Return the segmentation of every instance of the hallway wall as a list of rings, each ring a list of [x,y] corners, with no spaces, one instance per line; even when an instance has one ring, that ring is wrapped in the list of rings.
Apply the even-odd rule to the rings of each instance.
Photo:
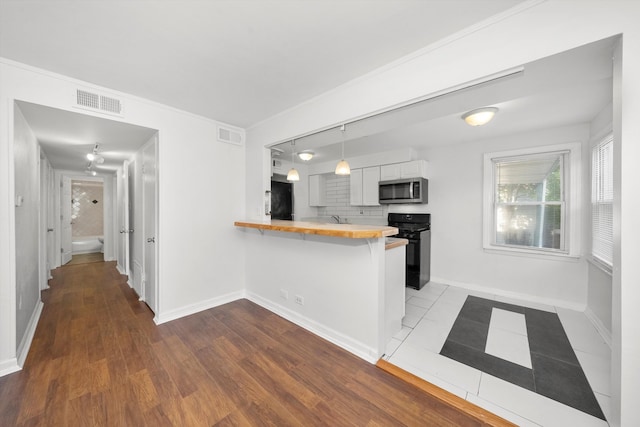
[[[15,209],[16,294],[15,307],[15,329],[17,350],[14,348],[18,357],[23,356],[22,352],[28,345],[35,330],[35,323],[41,308],[39,278],[39,205],[40,199],[39,161],[40,155],[38,142],[17,105],[14,120],[15,194],[16,198]],[[18,203],[18,198],[23,200]]]

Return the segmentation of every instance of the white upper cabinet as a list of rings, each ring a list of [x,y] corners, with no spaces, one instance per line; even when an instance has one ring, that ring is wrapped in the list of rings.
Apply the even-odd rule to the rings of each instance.
[[[376,166],[362,169],[352,169],[350,179],[350,204],[353,206],[378,206],[378,184],[380,180],[380,167]]]
[[[326,206],[326,180],[325,176],[321,175],[309,175],[309,206]]]
[[[427,162],[424,160],[417,160],[413,161],[386,165],[382,165],[380,169],[380,181],[384,181],[407,178],[427,178]]]

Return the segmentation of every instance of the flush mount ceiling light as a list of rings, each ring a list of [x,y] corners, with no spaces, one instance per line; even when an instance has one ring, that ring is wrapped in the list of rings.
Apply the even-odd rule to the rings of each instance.
[[[484,107],[482,108],[474,109],[462,115],[461,117],[465,122],[471,126],[480,126],[485,124],[492,120],[495,115],[499,110],[498,108],[494,107]]]
[[[305,150],[306,151],[299,152],[298,155],[299,158],[304,161],[308,161],[312,159],[315,153],[313,151]]]
[[[350,175],[350,167],[348,163],[344,158],[344,139],[345,125],[343,124],[340,129],[342,132],[342,159],[337,165],[335,169],[335,174],[338,175]]]
[[[294,154],[295,140],[293,140],[291,144],[292,148],[292,155],[291,153],[292,159],[292,167],[289,171],[287,175],[287,181],[299,181],[300,179],[298,171],[295,168]]]

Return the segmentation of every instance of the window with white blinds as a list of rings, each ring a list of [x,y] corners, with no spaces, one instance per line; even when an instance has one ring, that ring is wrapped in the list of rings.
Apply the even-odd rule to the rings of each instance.
[[[538,257],[579,257],[581,245],[580,239],[581,221],[581,192],[579,186],[581,178],[581,154],[582,148],[580,143],[564,143],[551,146],[539,146],[484,154],[483,227],[483,249],[491,251],[503,251]]]
[[[495,232],[493,245],[520,247],[535,250],[565,250],[565,239],[564,220],[566,207],[565,198],[565,165],[568,152],[552,152],[493,159],[494,176]]]
[[[592,155],[592,190],[591,194],[592,208],[592,256],[607,265],[612,267],[613,257],[613,135],[611,133],[593,148]]]

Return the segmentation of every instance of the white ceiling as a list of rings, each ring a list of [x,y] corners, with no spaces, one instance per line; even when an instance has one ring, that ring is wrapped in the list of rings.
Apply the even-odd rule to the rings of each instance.
[[[0,56],[145,98],[241,127],[247,127],[521,3],[525,0],[288,0],[132,1],[0,0]],[[347,126],[347,157],[404,147],[423,148],[434,145],[490,138],[534,129],[590,121],[611,98],[611,41],[605,41],[526,65],[524,75],[501,83],[446,96],[398,114]],[[98,142],[109,166],[130,156],[156,131],[115,122],[23,103],[19,105],[55,168],[81,170],[87,165],[84,156]],[[296,152],[310,147],[318,154],[312,163],[339,158],[340,131],[296,141]],[[485,105],[495,105],[501,109],[495,120],[482,128],[467,127],[458,117],[467,110]]]
[[[0,0],[0,56],[155,101],[241,127],[248,127],[320,94],[523,2],[519,0],[212,0],[153,1],[107,0],[98,1],[40,0]]]
[[[57,109],[20,101],[15,102],[35,135],[47,157],[55,169],[84,172],[90,162],[86,157],[98,143],[98,153],[106,160],[101,164],[94,164],[92,169],[101,174],[112,174],[158,131],[156,130],[91,116]]]

